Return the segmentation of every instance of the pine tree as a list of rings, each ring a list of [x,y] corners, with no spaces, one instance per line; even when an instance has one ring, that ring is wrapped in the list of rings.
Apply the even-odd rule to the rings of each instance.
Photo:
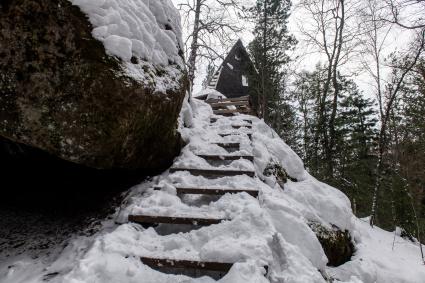
[[[255,6],[249,9],[248,13],[250,17],[255,23],[254,34],[255,38],[249,46],[249,50],[252,55],[255,66],[259,72],[258,85],[258,91],[254,104],[259,111],[261,116],[268,122],[272,121],[272,116],[279,112],[278,107],[282,105],[281,97],[282,89],[282,82],[285,75],[284,66],[289,62],[289,57],[286,52],[292,48],[296,44],[296,40],[289,32],[287,26],[287,22],[290,15],[291,4],[290,0],[257,0]]]
[[[340,110],[336,119],[336,132],[337,136],[336,151],[336,167],[335,182],[349,197],[352,203],[354,212],[363,217],[368,215],[374,181],[374,177],[373,173],[377,162],[374,152],[377,134],[376,127],[377,121],[374,109],[374,101],[363,97],[354,82],[340,79],[342,99],[339,106]]]
[[[327,71],[320,63],[313,72],[301,72],[295,82],[295,89],[292,94],[297,100],[298,110],[300,118],[300,127],[302,156],[308,169],[317,177],[343,190],[351,199],[355,213],[364,217],[369,213],[370,202],[374,180],[373,174],[376,164],[375,150],[376,128],[377,118],[374,110],[374,100],[366,99],[352,80],[348,80],[339,75],[337,83],[340,87],[338,99],[339,103],[335,123],[335,154],[333,154],[334,174],[330,179],[327,173],[326,158],[326,144],[321,133],[326,130],[319,121],[319,117],[329,118],[332,111],[332,103],[330,99],[322,101],[324,88],[323,83]]]

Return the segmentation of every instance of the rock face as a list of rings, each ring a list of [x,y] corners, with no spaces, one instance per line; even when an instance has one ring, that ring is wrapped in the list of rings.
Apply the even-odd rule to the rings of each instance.
[[[328,266],[332,266],[334,267],[342,265],[350,260],[355,251],[355,247],[354,247],[350,233],[347,230],[343,231],[337,227],[333,225],[332,229],[327,228],[316,222],[308,223],[312,229],[315,233],[328,259]]]
[[[96,169],[152,170],[166,167],[178,152],[181,146],[180,137],[177,131],[177,119],[186,90],[186,79],[182,68],[176,65],[177,88],[156,90],[152,83],[140,81],[127,75],[122,68],[121,59],[106,54],[104,45],[92,37],[93,28],[84,12],[66,0],[1,0],[0,5],[0,136],[10,141],[39,149],[49,154],[74,163]],[[144,67],[145,71],[160,77],[167,75],[163,70]],[[140,59],[135,57],[130,61],[137,65]],[[171,26],[166,26],[167,32]]]

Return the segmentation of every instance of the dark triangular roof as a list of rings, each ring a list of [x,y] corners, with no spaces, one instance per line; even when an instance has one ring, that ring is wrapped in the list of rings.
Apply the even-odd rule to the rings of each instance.
[[[239,39],[231,49],[226,57],[223,61],[220,67],[208,83],[209,87],[215,89],[223,94],[227,97],[236,97],[248,95],[248,80],[249,72],[255,70],[250,57],[245,47],[240,39]]]

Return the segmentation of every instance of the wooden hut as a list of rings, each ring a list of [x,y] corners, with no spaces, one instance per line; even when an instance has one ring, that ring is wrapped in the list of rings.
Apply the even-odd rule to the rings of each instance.
[[[250,83],[251,79],[256,73],[255,69],[250,57],[245,48],[241,40],[238,40],[213,76],[208,83],[208,87],[217,90],[228,98],[235,98],[249,96],[251,92]],[[206,96],[200,96],[199,99],[206,99]]]

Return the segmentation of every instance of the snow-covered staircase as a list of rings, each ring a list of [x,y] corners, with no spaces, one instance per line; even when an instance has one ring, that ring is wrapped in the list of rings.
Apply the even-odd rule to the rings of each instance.
[[[189,176],[197,176],[207,179],[211,182],[225,178],[235,178],[240,177],[257,179],[254,169],[233,168],[225,165],[230,162],[254,162],[254,157],[252,153],[241,152],[241,146],[252,151],[252,121],[244,116],[235,122],[234,116],[226,130],[217,130],[216,134],[223,138],[230,138],[232,142],[216,142],[210,141],[206,148],[218,146],[226,150],[228,154],[218,154],[214,152],[193,153],[195,157],[203,159],[211,165],[207,169],[200,166],[174,164],[169,170],[169,174],[190,174]],[[197,277],[207,275],[217,279],[223,277],[231,268],[235,262],[221,261],[202,261],[182,258],[151,257],[141,257],[141,261],[152,268],[166,273],[181,274]],[[189,230],[198,229],[205,226],[219,225],[225,221],[232,220],[225,217],[211,216],[208,212],[197,213],[195,208],[192,212],[177,212],[171,215],[158,213],[137,213],[128,215],[128,221],[139,224],[145,227],[160,227],[157,225],[190,226]],[[177,196],[194,195],[222,197],[227,194],[237,194],[244,193],[257,199],[259,195],[259,189],[238,185],[238,179],[234,179],[229,186],[216,186],[212,187],[207,185],[193,186],[183,186],[176,184],[174,188]],[[215,115],[211,119],[210,129],[214,132],[214,125],[218,120],[222,121],[231,118]],[[154,191],[168,190],[160,185],[153,188]],[[235,139],[240,139],[240,142],[235,142]],[[268,266],[262,266],[267,270]]]
[[[213,99],[207,99],[206,101],[212,108],[215,115],[231,116],[241,114],[239,113],[248,114],[254,114],[250,106],[249,96],[242,96],[240,97],[231,98]]]

